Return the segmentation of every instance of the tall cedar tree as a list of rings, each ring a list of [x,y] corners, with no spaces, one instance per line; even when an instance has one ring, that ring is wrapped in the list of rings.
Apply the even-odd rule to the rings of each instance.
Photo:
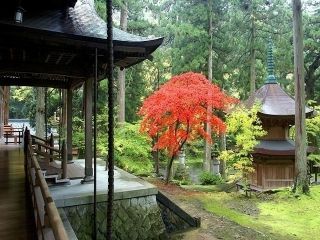
[[[187,141],[191,141],[197,137],[201,137],[211,141],[211,136],[207,134],[204,128],[204,124],[211,126],[213,132],[219,134],[225,132],[225,125],[223,121],[214,114],[218,111],[225,111],[229,106],[238,100],[225,94],[218,86],[211,83],[204,75],[198,73],[189,72],[172,77],[168,82],[161,86],[159,90],[155,92],[145,100],[139,112],[143,119],[141,123],[141,131],[146,133],[152,138],[158,134],[158,141],[154,144],[154,149],[166,149],[170,158],[167,167],[166,183],[169,181],[172,164],[175,157],[179,151]],[[213,110],[210,116],[207,116],[207,106],[211,106]]]

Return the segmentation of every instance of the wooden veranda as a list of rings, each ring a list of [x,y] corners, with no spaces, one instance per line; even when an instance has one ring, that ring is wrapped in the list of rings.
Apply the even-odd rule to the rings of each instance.
[[[25,190],[26,183],[25,179],[24,162],[24,157],[23,148],[18,145],[8,145],[0,144],[0,210],[1,214],[0,221],[0,239],[13,240],[22,239],[31,240],[35,239],[36,235],[34,226],[33,213],[31,201]]]

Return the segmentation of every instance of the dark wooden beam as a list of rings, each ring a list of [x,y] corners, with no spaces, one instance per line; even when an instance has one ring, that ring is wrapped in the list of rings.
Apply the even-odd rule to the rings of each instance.
[[[45,63],[48,63],[50,59],[51,56],[52,55],[48,54],[45,60]]]
[[[57,60],[56,63],[56,65],[59,64],[64,55],[64,53],[60,54],[60,55]]]
[[[19,73],[29,73],[42,74],[46,74],[50,75],[51,74],[69,77],[74,78],[86,78],[90,75],[88,71],[87,72],[85,67],[77,66],[68,66],[68,67],[50,64],[40,63],[33,63],[11,62],[0,62],[0,73],[8,73],[12,72]]]
[[[22,59],[24,63],[26,60],[26,52],[23,48],[22,53]]]
[[[69,85],[67,81],[58,81],[52,80],[50,81],[46,79],[40,79],[20,78],[11,78],[1,77],[0,75],[0,86],[28,86],[41,87],[45,87],[58,88],[67,89]]]
[[[75,58],[76,54],[72,54],[72,55],[66,63],[66,65],[69,65],[71,61]]]

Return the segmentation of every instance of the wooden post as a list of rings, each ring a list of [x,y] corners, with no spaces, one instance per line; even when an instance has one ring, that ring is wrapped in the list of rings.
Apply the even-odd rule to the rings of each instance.
[[[67,177],[67,154],[66,143],[63,139],[62,148],[62,160],[61,164],[62,174],[62,179],[66,179]]]
[[[3,88],[4,87],[0,86],[0,140],[2,139],[3,133],[3,117],[4,105],[3,100],[4,102],[3,95]]]
[[[4,86],[3,89],[3,121],[4,119],[3,123],[4,125],[8,125],[9,113],[9,105],[10,91],[10,87],[8,86]]]
[[[26,133],[27,137],[26,135],[28,144],[27,147],[29,147],[27,148],[32,147],[33,141],[32,143],[32,138],[30,132],[30,131],[29,129]],[[30,156],[31,167],[33,167],[33,161],[31,160],[32,158],[32,156]],[[27,152],[29,152],[28,149]],[[28,154],[27,157],[29,157]]]
[[[49,146],[53,148],[54,146],[54,140],[53,135],[51,132],[49,142]],[[53,157],[53,151],[51,148],[49,152],[51,157],[52,155]],[[51,162],[54,160],[52,156],[50,159],[50,163]]]
[[[28,173],[27,174],[28,169],[27,171],[28,163],[28,153],[29,137],[29,131],[27,127],[25,128],[24,137],[24,165],[25,171],[26,182],[27,184],[27,179],[28,179],[27,175]]]
[[[294,187],[293,191],[298,191],[304,193],[310,192],[309,191],[307,168],[307,142],[305,116],[305,89],[304,76],[303,41],[302,15],[302,11],[301,0],[293,0],[292,4],[293,8],[293,24],[294,56],[294,66],[295,88],[295,176]]]
[[[38,145],[38,151],[41,151],[42,149],[41,145]]]
[[[43,138],[44,138],[45,134],[45,88],[39,87],[37,87],[36,90],[36,100],[37,98],[36,107],[36,117],[35,115],[36,120],[36,124],[35,128],[36,132],[36,136]]]
[[[119,90],[118,97],[119,105],[118,122],[120,123],[124,123],[125,121],[125,92],[126,88],[125,83],[125,69],[121,69],[121,67],[118,72],[118,78]],[[127,31],[128,16],[128,5],[127,1],[124,1],[121,7],[120,16],[120,29],[124,31]]]
[[[85,96],[85,176],[82,182],[83,183],[93,181],[93,174],[92,159],[93,155],[92,150],[92,140],[93,136],[92,127],[92,108],[93,104],[92,100],[93,94],[93,80],[94,79],[90,78],[85,82],[84,92]]]
[[[67,156],[68,162],[72,162],[73,157],[72,152],[72,98],[73,94],[72,89],[67,89],[67,97],[66,116],[66,130],[67,148]]]

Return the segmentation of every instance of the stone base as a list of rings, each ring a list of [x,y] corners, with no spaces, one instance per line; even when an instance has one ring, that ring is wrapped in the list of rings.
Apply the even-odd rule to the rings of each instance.
[[[94,181],[94,177],[92,176],[86,176],[81,180],[81,184],[92,183]]]
[[[119,200],[114,201],[113,210],[113,234],[112,239],[119,240],[144,240],[161,239],[161,236],[165,233],[165,228],[161,218],[160,210],[157,204],[155,195]],[[91,239],[93,222],[93,204],[87,204],[85,205],[81,205],[69,207],[65,207],[64,210],[73,229],[79,240],[84,239]],[[105,239],[106,229],[107,202],[99,202],[97,205],[97,239]]]
[[[118,240],[138,240],[160,239],[165,231],[165,227],[161,218],[161,213],[156,200],[156,195],[158,191],[153,185],[135,176],[115,167],[114,176],[114,190],[113,225],[113,239]],[[66,187],[62,186],[51,186],[50,191],[57,207],[63,209],[78,239],[92,239],[93,221],[93,178],[88,174],[83,180],[77,179],[71,179],[71,185]],[[98,234],[97,239],[105,239],[106,229],[106,213],[108,186],[108,173],[105,169],[105,162],[101,161],[97,166],[97,218]],[[85,160],[78,160],[74,162],[85,166]],[[165,237],[161,239],[169,239]]]

